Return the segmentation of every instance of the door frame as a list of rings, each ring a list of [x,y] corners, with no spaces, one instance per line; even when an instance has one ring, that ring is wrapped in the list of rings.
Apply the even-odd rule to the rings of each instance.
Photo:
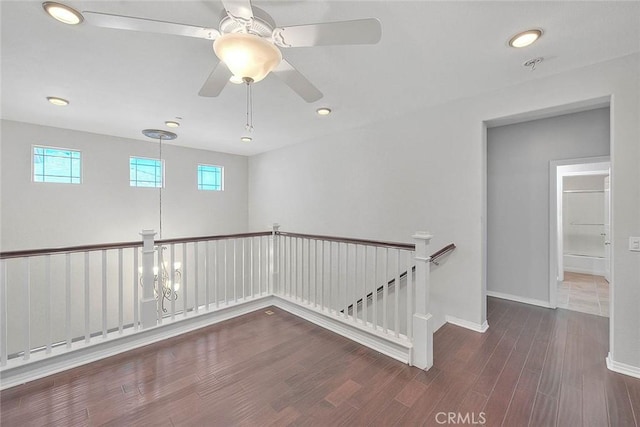
[[[611,164],[609,156],[550,161],[549,196],[549,305],[553,308],[557,308],[557,283],[563,281],[563,223],[562,219],[563,205],[563,177],[581,175],[599,175],[611,173]]]

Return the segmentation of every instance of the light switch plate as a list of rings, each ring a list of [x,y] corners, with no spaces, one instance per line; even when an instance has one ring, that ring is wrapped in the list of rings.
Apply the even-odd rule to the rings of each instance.
[[[635,251],[640,252],[640,237],[629,237],[629,250],[631,251]]]

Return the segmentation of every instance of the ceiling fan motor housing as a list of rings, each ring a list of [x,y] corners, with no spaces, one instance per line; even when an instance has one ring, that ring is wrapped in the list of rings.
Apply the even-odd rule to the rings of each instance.
[[[247,27],[243,21],[230,17],[224,10],[220,24],[219,29],[222,34],[231,33],[248,32],[257,35],[261,37],[270,39],[274,28],[276,27],[275,22],[266,12],[256,7],[253,7],[253,17]]]

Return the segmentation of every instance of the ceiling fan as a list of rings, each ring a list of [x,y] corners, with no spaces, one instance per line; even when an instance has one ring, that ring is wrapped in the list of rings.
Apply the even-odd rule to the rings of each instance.
[[[232,76],[238,82],[247,84],[259,81],[272,72],[307,102],[313,102],[318,100],[324,95],[283,57],[279,49],[330,45],[375,44],[379,42],[382,32],[380,20],[373,18],[282,27],[277,27],[273,19],[263,10],[252,6],[250,0],[222,0],[224,12],[218,29],[126,16],[87,11],[82,12],[86,22],[94,26],[127,30],[168,34],[200,38],[213,41],[214,51],[220,60],[207,79],[199,92],[199,96],[212,97],[218,96]]]

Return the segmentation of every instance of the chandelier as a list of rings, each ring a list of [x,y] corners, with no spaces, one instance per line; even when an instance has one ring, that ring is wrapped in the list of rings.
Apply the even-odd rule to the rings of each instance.
[[[173,266],[173,278],[170,273],[168,263],[164,259],[164,252],[168,247],[159,245],[154,248],[158,253],[158,265],[153,267],[154,278],[153,280],[154,296],[160,303],[163,313],[167,313],[167,309],[165,306],[165,301],[171,302],[177,300],[180,287],[182,274],[180,262],[175,262]],[[139,278],[140,286],[144,287],[143,278],[143,269],[141,266],[139,269],[140,280]]]
[[[154,296],[159,302],[163,313],[167,312],[165,305],[165,301],[173,301],[177,300],[182,274],[180,262],[174,262],[173,267],[172,274],[169,273],[169,267],[167,261],[164,260],[164,251],[168,248],[162,245],[158,245],[153,249],[158,252],[157,259],[157,265],[153,267],[153,271],[154,277],[153,282]],[[167,131],[156,129],[146,129],[141,132],[147,137],[159,140],[159,159],[162,169],[162,140],[172,140],[177,138],[177,134]],[[163,171],[159,191],[159,239],[162,240],[162,191],[164,184],[164,174]],[[144,287],[143,278],[143,268],[139,267],[140,280],[139,278],[140,286]]]

